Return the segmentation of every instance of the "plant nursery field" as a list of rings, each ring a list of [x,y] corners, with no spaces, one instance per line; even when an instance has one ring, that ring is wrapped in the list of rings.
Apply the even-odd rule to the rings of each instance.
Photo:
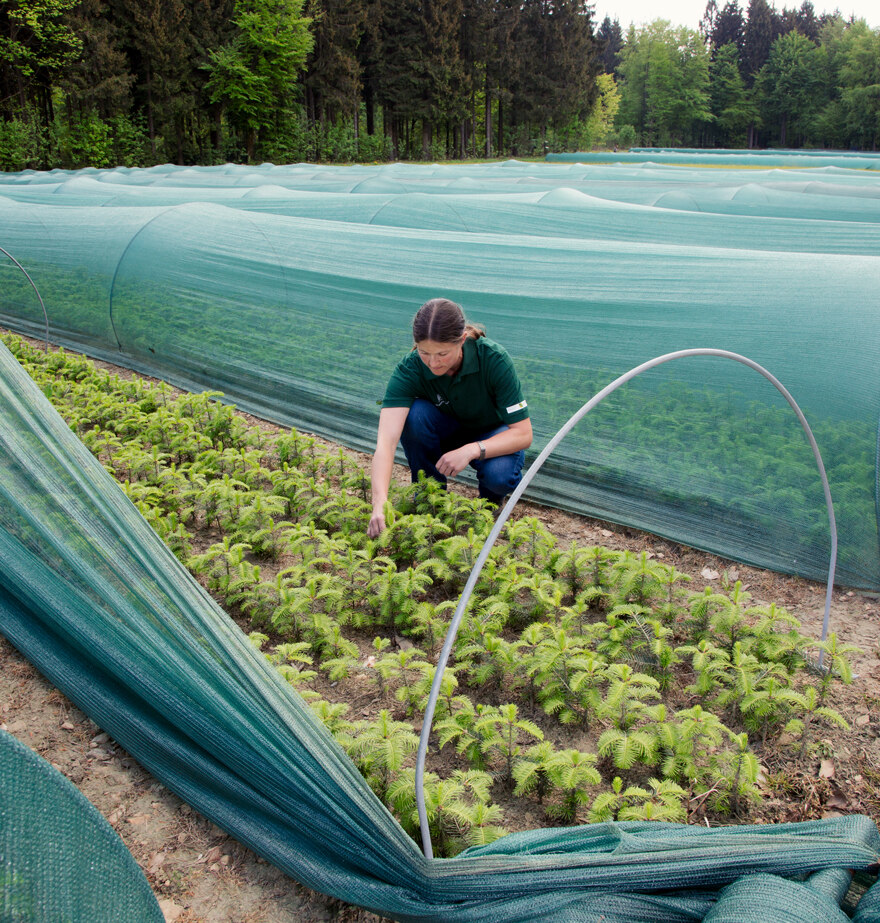
[[[481,573],[446,672],[427,763],[426,796],[435,854],[448,856],[511,831],[614,819],[673,820],[709,826],[805,820],[855,812],[880,820],[880,604],[878,594],[835,587],[828,640],[819,642],[825,586],[719,559],[651,535],[523,502],[513,512]],[[464,486],[441,492],[428,483],[414,486],[398,471],[385,534],[368,540],[368,458],[303,432],[266,423],[202,394],[189,394],[109,365],[6,334],[3,339],[81,440],[94,453],[185,566],[311,706],[406,831],[417,837],[413,769],[422,715],[448,621],[493,521],[493,511]],[[211,824],[152,778],[0,638],[0,724],[59,768],[106,816],[144,869],[168,920],[228,923],[377,919],[303,889]],[[820,650],[829,672],[815,669]]]

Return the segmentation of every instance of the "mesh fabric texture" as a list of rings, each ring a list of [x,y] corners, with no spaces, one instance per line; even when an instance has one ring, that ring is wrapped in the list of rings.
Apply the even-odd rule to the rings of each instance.
[[[796,877],[823,870],[871,868],[880,857],[880,832],[863,816],[771,827],[696,828],[672,824],[630,822],[516,833],[448,860],[427,860],[409,839],[309,708],[166,548],[97,460],[85,449],[4,346],[0,350],[0,629],[51,681],[165,785],[243,843],[309,887],[401,921],[465,921],[590,920],[600,911],[611,921],[700,920],[714,905],[717,888],[757,871]]]
[[[441,294],[454,299],[513,355],[532,414],[536,451],[589,397],[630,368],[663,353],[698,347],[731,350],[759,363],[783,382],[808,417],[828,469],[841,539],[837,578],[851,586],[880,588],[877,487],[880,327],[874,322],[880,279],[880,173],[851,158],[804,157],[790,170],[762,158],[757,169],[713,169],[652,163],[643,162],[331,167],[308,165],[25,173],[0,175],[0,240],[32,276],[46,302],[52,340],[189,387],[218,390],[244,409],[366,450],[373,446],[380,401],[392,366],[408,349],[411,318],[423,300]],[[639,528],[747,563],[822,580],[828,570],[829,532],[821,486],[803,432],[773,388],[750,372],[706,358],[672,365],[633,382],[576,428],[530,487],[531,499]],[[42,337],[44,320],[33,291],[16,265],[0,259],[0,324]]]
[[[0,730],[0,919],[6,923],[114,923],[162,923],[164,917],[144,875],[116,832],[76,787],[46,761],[7,732]]]

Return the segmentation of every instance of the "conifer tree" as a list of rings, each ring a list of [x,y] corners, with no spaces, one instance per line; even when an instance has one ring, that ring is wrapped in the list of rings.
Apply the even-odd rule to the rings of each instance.
[[[601,51],[603,71],[607,74],[614,74],[620,62],[620,53],[623,46],[623,35],[619,20],[616,17],[613,21],[606,15],[597,33],[597,38]]]
[[[744,42],[745,20],[738,0],[728,0],[718,14],[713,24],[712,30],[708,37],[714,53],[727,44],[732,44],[736,47],[738,55],[741,55]]]
[[[766,0],[749,0],[747,20],[744,30],[742,51],[743,73],[748,85],[752,85],[760,70],[766,62],[777,33],[774,11]]]
[[[366,27],[367,8],[365,3],[354,0],[308,0],[304,12],[312,19],[313,46],[308,58],[304,81],[307,109],[311,121],[322,125],[339,114],[356,120],[361,86],[361,66],[358,60],[358,47]]]

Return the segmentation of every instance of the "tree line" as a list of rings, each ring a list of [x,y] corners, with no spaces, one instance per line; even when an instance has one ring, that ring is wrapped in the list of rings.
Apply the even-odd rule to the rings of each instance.
[[[765,0],[750,0],[745,13],[737,0],[730,0],[721,7],[709,0],[698,31],[658,21],[639,29],[631,28],[625,38],[612,29],[610,41],[605,43],[605,64],[615,72],[621,96],[616,123],[626,127],[625,138],[646,145],[714,147],[811,147],[876,151],[880,137],[880,30],[871,30],[863,20],[845,20],[839,13],[817,16],[809,0],[796,10],[777,11]]]
[[[746,12],[733,0],[721,8],[711,0],[697,30],[659,20],[623,34],[619,22],[607,18],[597,27],[584,0],[52,0],[1,0],[0,5],[0,169],[233,162],[360,161],[539,155],[551,150],[583,150],[597,144],[717,146],[804,145],[876,149],[880,127],[880,32],[836,14],[816,16],[808,0],[797,10],[776,11],[766,0],[750,0]]]

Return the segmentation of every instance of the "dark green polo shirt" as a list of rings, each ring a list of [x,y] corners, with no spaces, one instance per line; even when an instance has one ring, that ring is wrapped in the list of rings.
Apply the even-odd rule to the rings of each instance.
[[[400,361],[392,374],[382,403],[383,407],[411,407],[416,397],[429,401],[442,411],[455,417],[465,428],[480,431],[523,420],[530,416],[511,358],[503,347],[485,337],[469,338],[464,342],[462,366],[454,376],[434,375],[414,350]]]

